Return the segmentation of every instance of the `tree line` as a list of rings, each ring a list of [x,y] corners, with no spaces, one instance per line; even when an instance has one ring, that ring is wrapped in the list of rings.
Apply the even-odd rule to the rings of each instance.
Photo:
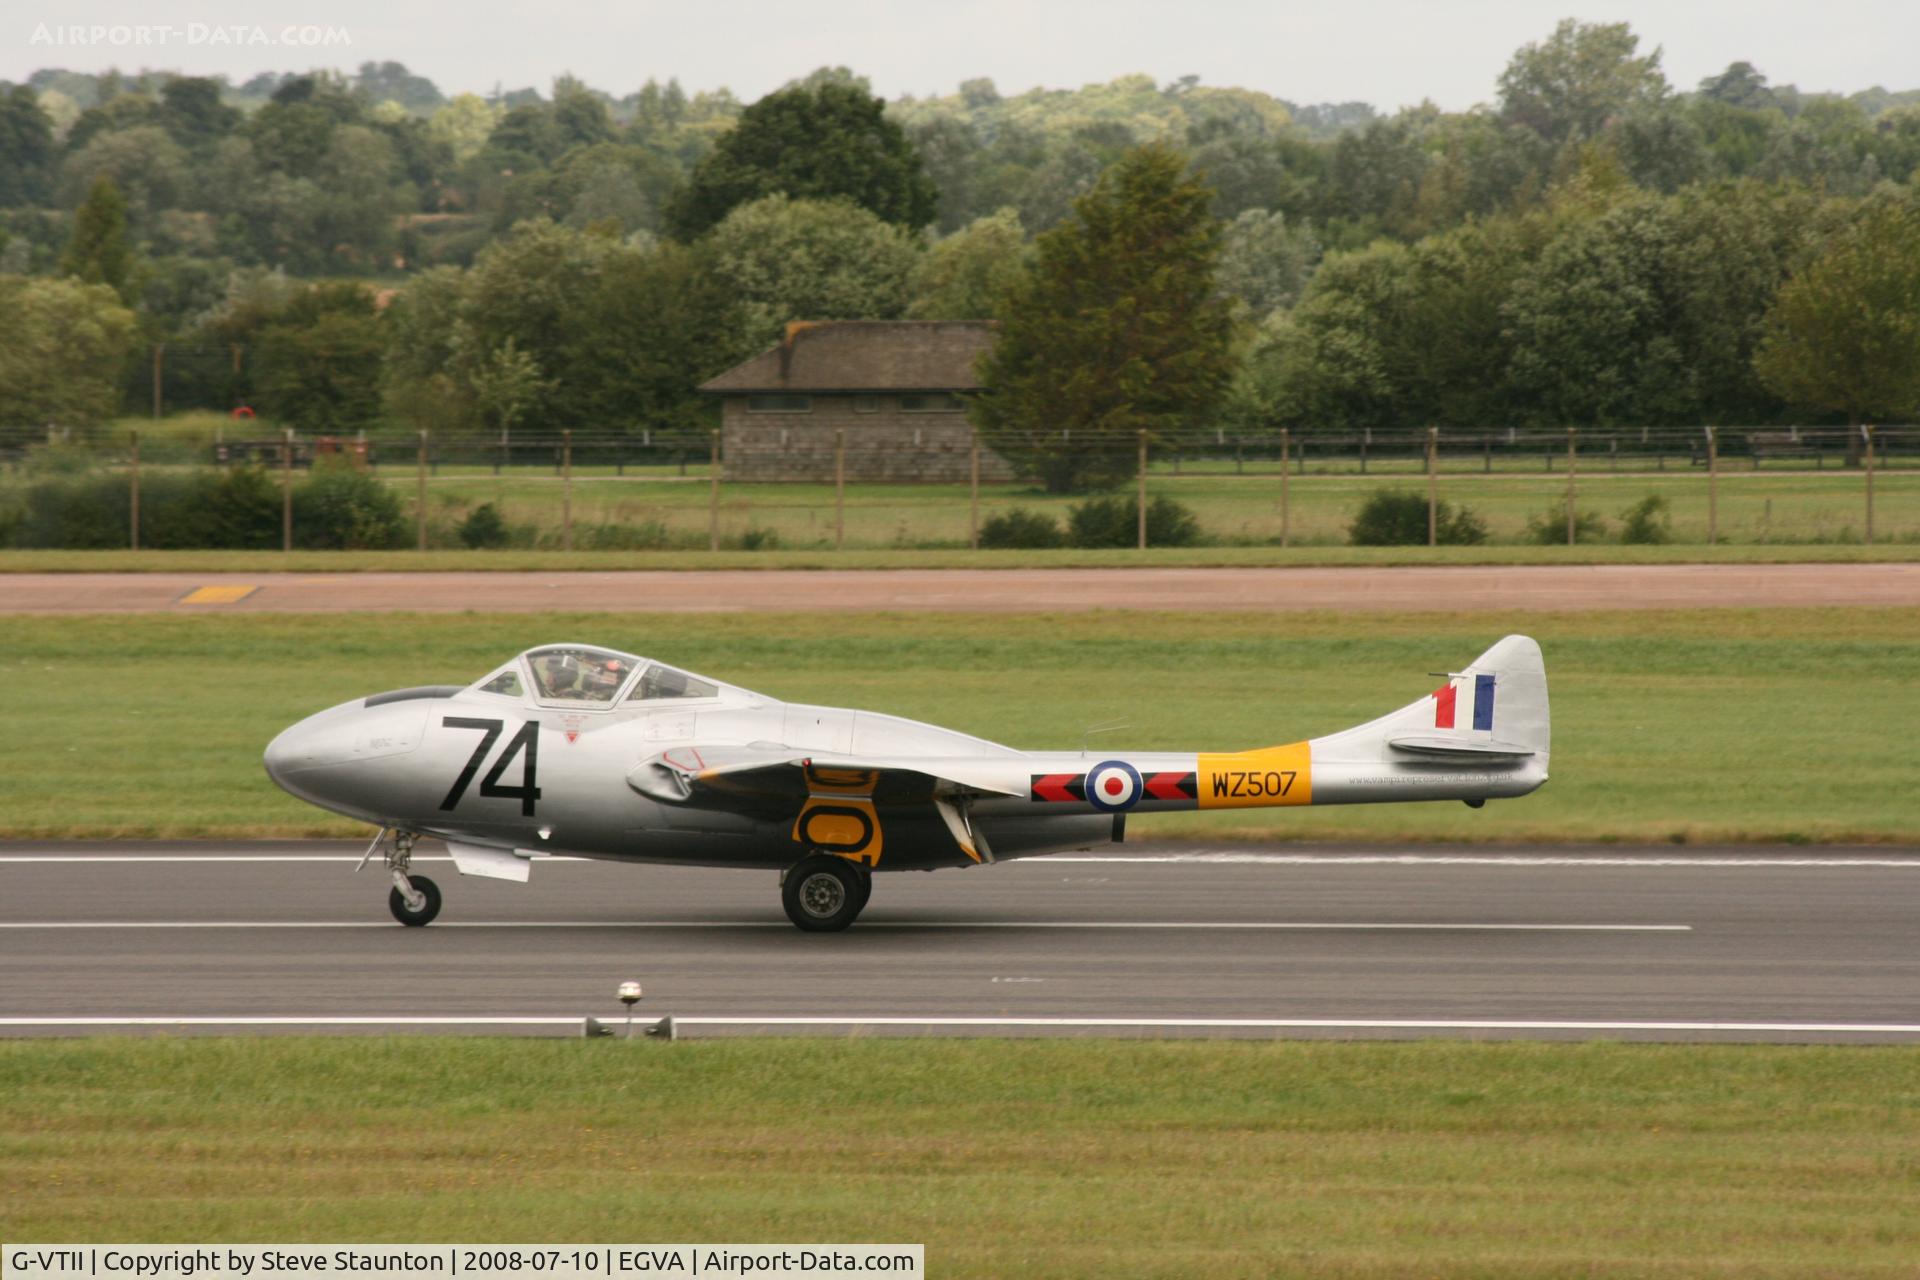
[[[451,432],[573,427],[636,431],[706,423],[694,385],[770,342],[790,318],[995,318],[1003,324],[977,419],[1014,449],[1067,425],[1167,439],[1211,422],[1258,428],[1770,422],[1813,413],[1838,421],[1915,409],[1912,318],[1920,310],[1912,176],[1920,157],[1920,94],[1805,95],[1741,62],[1681,94],[1626,25],[1568,22],[1512,55],[1491,106],[1453,114],[1425,105],[1382,118],[1360,103],[1302,108],[1253,91],[1131,77],[1080,90],[1001,96],[990,81],[968,81],[951,97],[883,102],[846,69],[826,68],[754,103],[652,83],[618,101],[566,77],[550,93],[451,98],[396,64],[231,85],[176,76],[102,80],[46,72],[0,98],[0,427],[99,422],[141,381],[130,353],[163,343],[180,355],[171,402],[225,408],[242,399],[297,427],[349,431],[393,421]]]

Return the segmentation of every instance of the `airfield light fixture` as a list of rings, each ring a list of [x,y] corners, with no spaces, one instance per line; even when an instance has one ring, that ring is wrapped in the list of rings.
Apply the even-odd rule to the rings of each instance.
[[[626,1009],[626,1038],[631,1040],[632,1026],[632,1013],[634,1005],[642,999],[642,985],[636,981],[626,981],[619,984],[617,991],[617,997]]]

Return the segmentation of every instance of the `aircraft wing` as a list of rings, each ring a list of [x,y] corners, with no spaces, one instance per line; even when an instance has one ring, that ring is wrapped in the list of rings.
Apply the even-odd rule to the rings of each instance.
[[[913,799],[916,792],[940,790],[988,795],[1025,796],[1029,771],[1023,757],[906,757],[883,759],[801,751],[769,744],[714,748],[680,748],[649,758],[629,773],[628,783],[643,794],[672,803],[698,803],[702,792],[735,797],[762,795],[776,800],[803,797],[815,790],[867,785],[866,775],[882,775],[875,783],[888,794],[880,799]]]
[[[853,822],[867,828],[857,847],[865,849],[879,826],[878,807],[932,805],[963,852],[976,861],[992,861],[992,853],[971,820],[970,805],[977,796],[1026,796],[1030,771],[1023,757],[905,757],[882,759],[800,751],[773,744],[668,750],[639,764],[626,776],[630,787],[657,800],[694,807],[759,813],[774,819],[797,813],[795,839],[802,839],[812,815],[863,815]],[[816,836],[816,842],[831,845],[833,841]]]

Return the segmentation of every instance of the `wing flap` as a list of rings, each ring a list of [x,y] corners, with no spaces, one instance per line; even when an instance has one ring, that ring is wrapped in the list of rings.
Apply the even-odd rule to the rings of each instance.
[[[874,774],[898,781],[919,780],[928,788],[988,795],[1025,796],[1028,779],[1020,758],[904,757],[888,760],[829,753],[808,753],[781,746],[755,744],[742,747],[668,750],[641,763],[626,775],[629,785],[643,794],[669,803],[694,804],[702,791],[725,795],[785,798],[809,792],[809,776],[827,771],[850,774]]]

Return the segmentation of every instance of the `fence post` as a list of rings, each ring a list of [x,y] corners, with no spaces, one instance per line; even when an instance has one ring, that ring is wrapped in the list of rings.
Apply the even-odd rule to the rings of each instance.
[[[1874,428],[1870,425],[1863,425],[1861,429],[1864,443],[1863,459],[1865,483],[1865,526],[1864,541],[1870,545],[1874,539]]]
[[[132,508],[127,535],[135,552],[140,548],[140,432],[127,432],[132,444],[132,488],[129,494],[129,504]]]
[[[844,537],[845,436],[844,427],[838,427],[835,434],[834,480],[835,486],[835,551],[843,549]]]
[[[970,461],[970,549],[978,551],[979,547],[979,496],[980,468],[980,446],[977,428],[971,428]]]
[[[1290,429],[1282,427],[1281,432],[1281,546],[1284,550],[1289,544],[1289,518],[1290,514],[1289,491],[1289,477]]]
[[[1707,543],[1711,546],[1717,543],[1717,441],[1714,427],[1708,425],[1704,428],[1706,436],[1709,483],[1708,497],[1709,503]]]
[[[1137,549],[1145,550],[1147,543],[1147,520],[1146,487],[1148,456],[1148,432],[1144,429],[1139,429],[1138,437]]]
[[[495,476],[501,475],[503,467],[509,462],[509,429],[503,425],[500,436],[499,449],[493,468]]]
[[[1573,546],[1576,542],[1576,428],[1568,427],[1567,432],[1567,444],[1568,456],[1566,510],[1566,533],[1567,545]]]
[[[428,450],[428,429],[420,429],[419,436],[417,467],[416,518],[417,530],[417,550],[427,551],[427,526],[426,517]]]
[[[283,552],[291,552],[293,542],[292,483],[292,459],[293,429],[289,427],[284,429],[282,446]]]
[[[1427,452],[1427,498],[1427,546],[1437,547],[1437,426],[1430,426],[1428,431]]]
[[[571,429],[563,429],[562,436],[561,461],[563,484],[563,550],[570,553],[573,548],[571,507],[572,480],[571,459],[572,455]]]
[[[719,500],[721,477],[720,433],[717,429],[710,432],[710,491],[709,514],[709,550],[717,552],[719,548]]]
[[[152,354],[152,417],[157,420],[163,416],[163,363],[164,343],[154,343]]]

